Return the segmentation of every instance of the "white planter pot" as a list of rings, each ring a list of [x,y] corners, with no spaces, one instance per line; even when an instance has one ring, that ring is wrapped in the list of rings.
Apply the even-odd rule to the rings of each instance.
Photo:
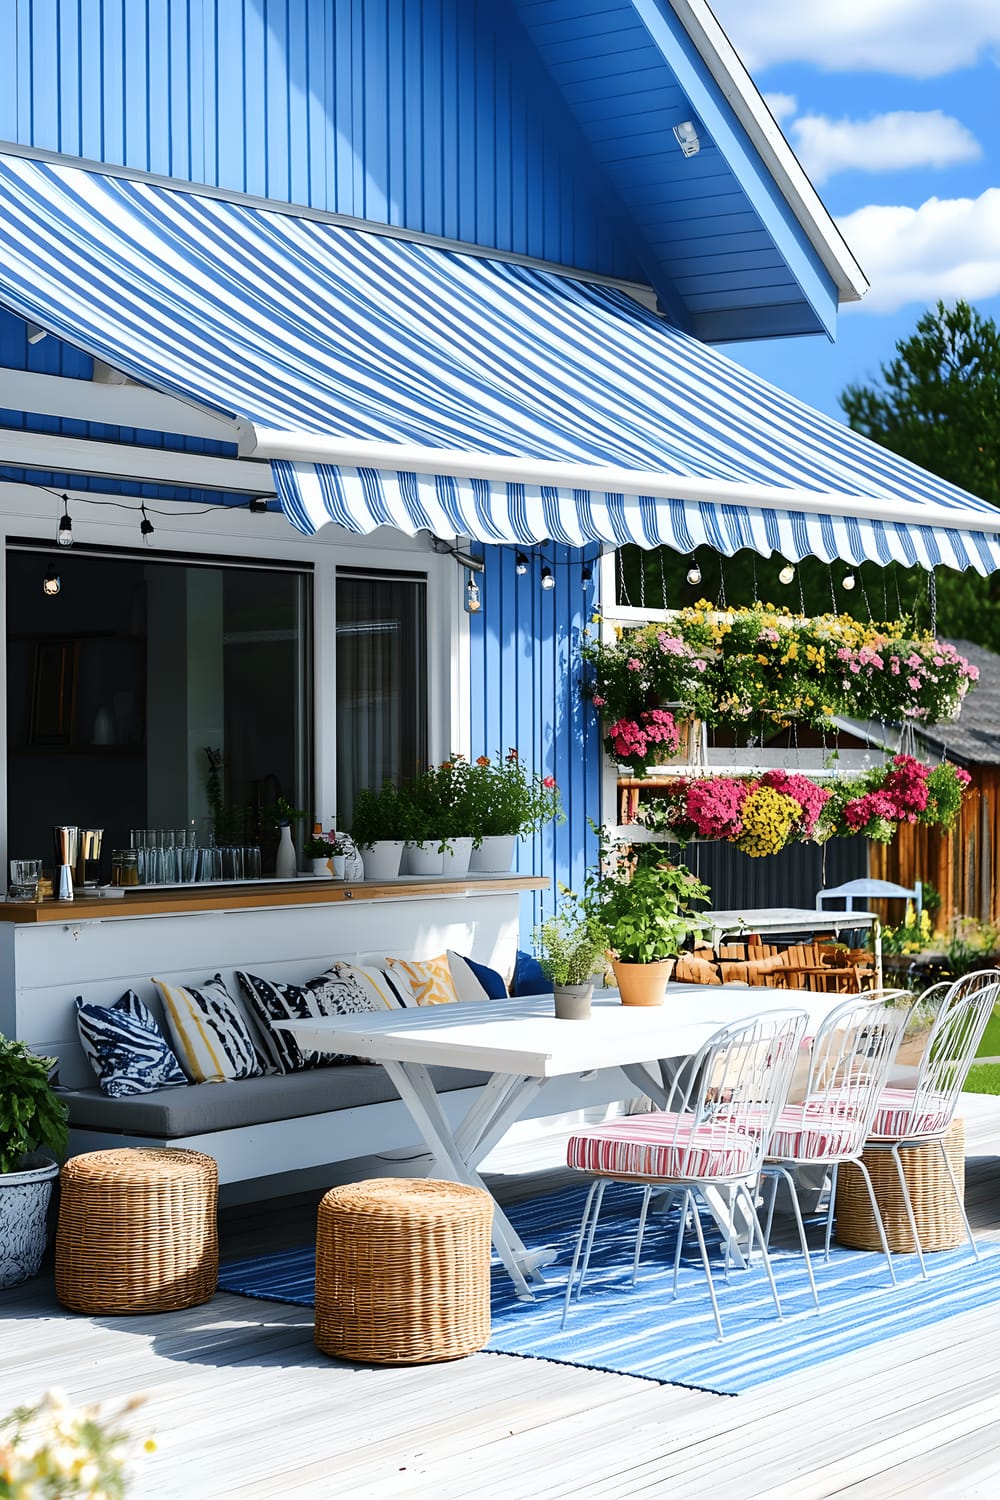
[[[473,841],[471,837],[458,837],[450,839],[442,857],[442,875],[449,877],[457,877],[465,875],[469,870]]]
[[[346,871],[346,855],[331,855],[329,862],[333,878],[339,880],[344,880]]]
[[[407,873],[416,876],[427,876],[442,875],[442,856],[438,840],[418,842],[407,842],[404,856]]]
[[[364,866],[364,876],[365,880],[380,881],[395,880],[399,876],[404,844],[402,840],[381,840],[372,845],[360,847],[360,852]]]
[[[516,843],[516,835],[485,836],[479,847],[472,850],[469,867],[470,871],[484,873],[509,873],[512,867]]]
[[[0,1288],[12,1287],[38,1273],[46,1246],[46,1217],[54,1181],[59,1172],[59,1165],[46,1153],[35,1153],[25,1159],[24,1170],[0,1176]]]
[[[311,858],[310,864],[313,877],[318,878],[332,878],[331,857]]]

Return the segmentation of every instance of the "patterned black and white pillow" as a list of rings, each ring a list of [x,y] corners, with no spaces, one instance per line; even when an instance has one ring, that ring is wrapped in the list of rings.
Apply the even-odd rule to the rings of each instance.
[[[151,1012],[134,991],[129,990],[113,1006],[101,1006],[77,997],[77,1024],[82,1046],[97,1076],[101,1089],[111,1097],[119,1098],[187,1084],[188,1080]]]
[[[348,1054],[324,1052],[300,1046],[290,1033],[270,1025],[274,1021],[361,1014],[386,1007],[375,1002],[363,986],[334,970],[330,970],[300,985],[272,980],[237,971],[237,980],[263,1030],[267,1033],[269,1050],[280,1072],[285,1073],[334,1064],[361,1061]]]
[[[234,1081],[260,1075],[268,1070],[267,1061],[261,1053],[249,1019],[240,1001],[230,994],[221,976],[217,975],[198,988],[171,985],[154,977],[153,982],[161,992],[167,1024],[173,1045],[184,1069],[194,1082],[215,1082]]]

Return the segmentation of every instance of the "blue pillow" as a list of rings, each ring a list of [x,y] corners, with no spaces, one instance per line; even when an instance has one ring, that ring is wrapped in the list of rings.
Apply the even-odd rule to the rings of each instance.
[[[512,989],[513,996],[519,997],[552,993],[552,981],[546,977],[537,959],[533,955],[521,950],[517,951]]]
[[[480,964],[470,958],[463,955],[464,961],[472,973],[482,986],[488,998],[495,999],[508,997],[507,987],[501,974],[488,966]]]
[[[187,1084],[188,1080],[149,1009],[133,990],[129,990],[111,1007],[89,1003],[77,996],[77,1024],[82,1046],[97,1075],[102,1090],[111,1097],[118,1098]]]

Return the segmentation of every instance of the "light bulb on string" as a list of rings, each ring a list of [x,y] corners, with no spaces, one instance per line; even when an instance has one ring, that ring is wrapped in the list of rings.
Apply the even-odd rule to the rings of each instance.
[[[700,584],[702,580],[702,573],[697,561],[694,561],[687,571],[686,576],[687,583],[692,586],[696,586]]]
[[[540,579],[541,589],[549,591],[555,588],[555,580],[551,570],[548,566],[542,568]]]
[[[781,584],[786,585],[790,584],[793,580],[795,576],[795,569],[792,564],[786,563],[779,572],[778,576],[778,580]]]
[[[153,535],[155,530],[154,526],[146,514],[144,504],[140,506],[142,518],[140,524],[140,532],[147,545],[149,537]]]
[[[481,591],[474,575],[469,573],[467,579],[464,606],[467,613],[474,614],[480,612],[482,605]]]
[[[844,577],[842,581],[842,586],[846,591],[850,591],[854,589],[856,585],[856,578],[854,572],[848,572]]]
[[[529,564],[528,559],[522,551],[517,551],[515,559],[515,572],[517,576],[524,576],[529,571]]]
[[[68,498],[64,493],[62,497],[64,508],[64,512],[58,523],[57,536],[57,545],[66,548],[73,546],[72,520],[68,512]]]
[[[593,575],[592,570],[589,565],[585,565],[581,571],[581,585],[584,590],[587,590],[593,580]]]
[[[58,595],[61,589],[61,579],[54,567],[50,567],[43,579],[42,589],[44,596],[53,597]]]

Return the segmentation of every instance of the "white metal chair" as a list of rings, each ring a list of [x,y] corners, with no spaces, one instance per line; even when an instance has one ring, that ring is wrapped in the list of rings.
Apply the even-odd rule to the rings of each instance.
[[[881,1093],[866,1143],[866,1149],[890,1150],[895,1164],[906,1215],[924,1279],[928,1273],[900,1152],[937,1142],[974,1257],[979,1258],[959,1187],[944,1145],[944,1137],[952,1121],[957,1103],[980,1041],[1000,993],[1000,971],[981,971],[965,976],[953,986],[931,1028],[913,1089],[887,1088]]]
[[[909,991],[897,990],[879,992],[846,1000],[828,1014],[809,1043],[808,1073],[802,1085],[792,1090],[801,1097],[783,1106],[767,1139],[762,1177],[771,1187],[763,1239],[769,1243],[778,1186],[783,1180],[788,1186],[814,1304],[819,1311],[819,1299],[800,1206],[792,1172],[805,1166],[825,1168],[830,1178],[824,1249],[825,1259],[829,1259],[838,1168],[843,1162],[853,1162],[862,1173],[893,1285],[897,1280],[870,1176],[861,1154],[914,1000]]]
[[[636,1282],[646,1219],[652,1190],[667,1188],[681,1198],[680,1221],[675,1249],[673,1290],[675,1299],[684,1230],[690,1208],[720,1340],[724,1333],[697,1201],[713,1188],[726,1197],[728,1210],[725,1263],[728,1276],[732,1232],[737,1204],[742,1203],[751,1234],[761,1240],[763,1262],[779,1319],[782,1312],[751,1189],[756,1187],[767,1133],[786,1098],[808,1017],[804,1010],[774,1010],[720,1028],[676,1075],[664,1110],[624,1117],[571,1136],[567,1148],[568,1165],[595,1177],[588,1192],[566,1288],[563,1316],[564,1325],[575,1286],[579,1299],[589,1264],[601,1205],[608,1181],[631,1182],[644,1185],[631,1278]]]

